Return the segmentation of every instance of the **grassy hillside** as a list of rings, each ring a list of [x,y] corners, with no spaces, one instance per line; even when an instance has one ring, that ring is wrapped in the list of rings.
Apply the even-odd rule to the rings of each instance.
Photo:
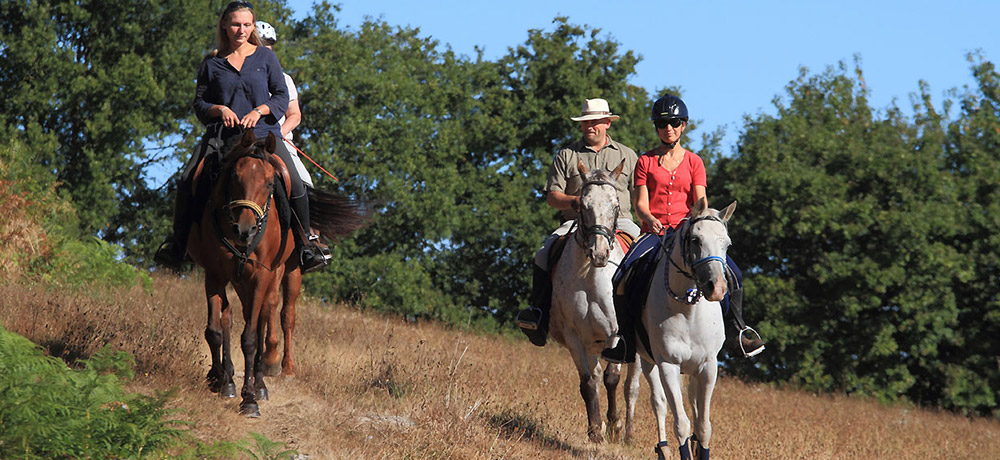
[[[200,281],[197,275],[185,279],[154,275],[152,290],[110,291],[92,295],[10,283],[0,284],[0,324],[71,361],[96,353],[105,343],[136,356],[136,376],[127,389],[146,394],[175,387],[179,391],[169,407],[182,409],[180,417],[193,421],[192,434],[205,441],[247,439],[254,431],[299,451],[310,459],[363,458],[650,458],[655,441],[655,427],[644,380],[637,413],[637,441],[633,444],[591,444],[586,440],[585,417],[574,368],[567,352],[556,345],[536,349],[525,341],[457,332],[434,324],[412,323],[362,312],[341,305],[329,306],[307,298],[300,302],[296,332],[297,376],[268,379],[271,400],[261,404],[262,418],[249,420],[237,414],[238,399],[224,401],[208,391],[203,381],[210,362],[203,336],[205,309]],[[887,407],[868,401],[748,385],[723,376],[713,399],[713,455],[723,459],[759,458],[778,459],[927,458],[959,453],[976,458],[1000,458],[1000,423],[904,407]],[[242,357],[234,341],[237,375],[241,375]],[[234,329],[242,332],[241,319]]]

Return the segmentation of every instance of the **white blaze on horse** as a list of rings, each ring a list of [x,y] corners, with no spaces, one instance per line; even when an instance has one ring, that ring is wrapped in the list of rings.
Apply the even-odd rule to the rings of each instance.
[[[657,420],[659,442],[656,448],[659,458],[666,458],[663,449],[667,445],[666,408],[667,404],[674,415],[674,432],[682,459],[690,459],[692,449],[697,458],[708,460],[712,429],[710,419],[711,398],[717,379],[718,367],[717,358],[725,339],[723,317],[720,302],[727,292],[726,267],[726,253],[731,242],[727,230],[727,224],[736,207],[735,201],[720,212],[707,207],[707,201],[703,198],[697,202],[688,219],[661,248],[666,253],[659,259],[641,317],[649,339],[649,351],[643,346],[638,346],[643,372],[651,386],[651,404]],[[688,389],[694,420],[692,439],[692,424],[685,411],[682,398],[681,373],[690,375]]]
[[[586,406],[588,421],[588,438],[594,442],[603,442],[598,386],[602,373],[599,354],[619,332],[613,300],[612,278],[625,253],[615,237],[619,207],[616,181],[623,168],[623,162],[614,170],[610,172],[599,169],[589,173],[582,163],[576,166],[584,179],[577,223],[552,273],[553,288],[550,327],[550,336],[569,350],[579,373],[581,394]],[[617,408],[615,391],[620,380],[621,364],[609,364],[602,374],[608,398],[608,436],[615,441],[621,436],[622,424]],[[626,407],[625,439],[632,438],[632,407]],[[638,371],[634,365],[629,365],[630,379],[637,385],[627,387],[637,392]],[[627,395],[625,400],[634,402],[634,398]]]

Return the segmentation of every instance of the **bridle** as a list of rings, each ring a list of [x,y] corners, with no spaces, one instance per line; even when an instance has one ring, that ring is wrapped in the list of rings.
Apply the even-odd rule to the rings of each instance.
[[[610,228],[601,224],[588,225],[584,222],[582,212],[577,218],[578,228],[575,233],[576,237],[574,238],[581,247],[586,247],[586,239],[593,235],[603,236],[608,242],[611,249],[614,249],[615,237],[617,230],[617,218],[620,211],[620,204],[616,203],[613,214],[614,225]],[[585,183],[581,189],[581,197],[588,186],[612,186],[617,192],[617,184],[613,182],[605,180],[593,180]]]
[[[239,199],[231,200],[231,188],[226,184],[228,203],[222,207],[231,227],[237,223],[233,216],[232,209],[249,208],[255,217],[255,225],[256,233],[244,250],[239,249],[230,239],[226,237],[220,224],[218,218],[214,219],[220,240],[238,260],[237,271],[237,276],[241,277],[246,263],[250,260],[250,256],[263,239],[264,231],[268,221],[270,206],[274,192],[275,180],[268,186],[268,194],[263,208],[257,203],[251,200]],[[267,158],[258,151],[259,147],[255,145],[254,152],[245,156],[267,162]]]
[[[718,256],[708,256],[696,260],[690,250],[691,244],[691,233],[694,224],[707,220],[718,222],[727,227],[726,222],[716,216],[708,215],[689,219],[683,223],[678,231],[667,237],[661,242],[661,250],[665,251],[666,256],[670,263],[685,277],[694,282],[695,287],[687,290],[684,296],[680,296],[674,293],[668,284],[669,270],[664,270],[664,284],[667,288],[668,293],[676,300],[689,305],[694,305],[702,297],[702,293],[694,273],[699,266],[713,262],[718,262],[723,265],[723,270],[727,269],[725,258]],[[676,263],[671,256],[674,248],[674,239],[680,237],[680,248],[682,260],[691,273],[687,271]]]

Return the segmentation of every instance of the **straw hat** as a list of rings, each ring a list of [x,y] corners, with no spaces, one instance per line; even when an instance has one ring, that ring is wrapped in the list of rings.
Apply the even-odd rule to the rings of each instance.
[[[582,121],[608,118],[612,121],[618,120],[620,117],[611,113],[609,107],[608,102],[604,99],[596,98],[594,99],[587,99],[583,106],[581,116],[577,117],[572,117],[571,120],[576,121]]]

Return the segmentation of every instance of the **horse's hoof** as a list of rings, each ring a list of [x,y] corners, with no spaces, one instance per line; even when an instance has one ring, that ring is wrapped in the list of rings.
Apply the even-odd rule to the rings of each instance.
[[[242,402],[240,405],[240,414],[244,415],[250,418],[256,418],[260,417],[259,405],[255,402]]]
[[[595,430],[592,430],[588,432],[588,434],[589,440],[594,443],[599,443],[597,444],[603,443],[604,440],[602,435],[599,430],[593,431]]]
[[[258,401],[265,401],[269,399],[268,396],[268,392],[267,388],[259,388],[261,389],[257,389],[256,393],[255,398]]]
[[[236,397],[236,388],[235,383],[230,382],[221,387],[219,392],[221,397],[228,398],[232,398]]]
[[[264,366],[264,375],[270,377],[274,377],[280,375],[282,369],[280,363],[273,364]]]

